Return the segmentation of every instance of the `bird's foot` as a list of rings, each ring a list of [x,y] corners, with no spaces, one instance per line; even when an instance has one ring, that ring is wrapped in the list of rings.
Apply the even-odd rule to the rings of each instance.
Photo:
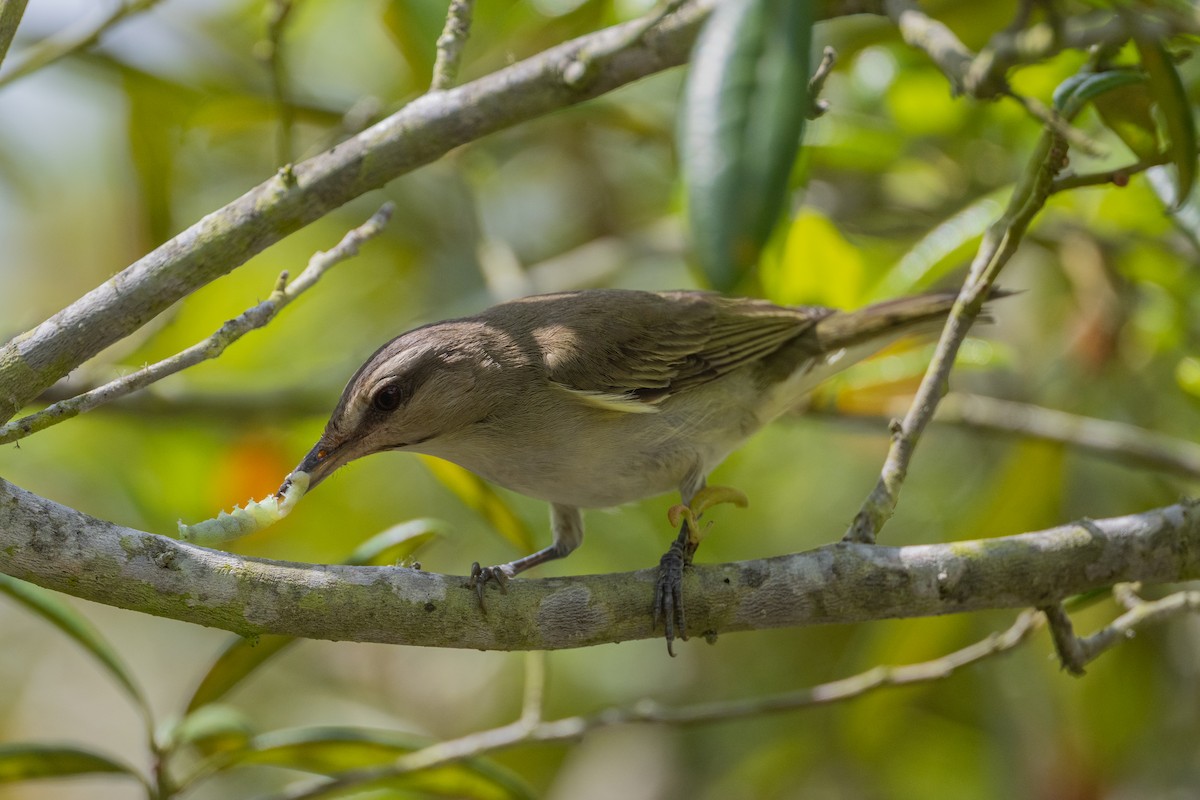
[[[680,535],[660,560],[659,568],[652,611],[652,628],[657,628],[660,618],[663,622],[668,652],[670,656],[674,657],[673,645],[677,625],[680,639],[687,640],[686,617],[682,592],[683,571],[691,563],[694,546],[689,553],[687,527],[685,526]]]
[[[712,486],[701,489],[692,499],[690,504],[673,506],[667,513],[672,526],[680,526],[679,534],[667,552],[660,560],[652,611],[652,625],[655,629],[662,618],[669,656],[674,656],[673,645],[677,628],[681,640],[687,640],[686,616],[682,591],[683,571],[691,565],[696,550],[708,526],[701,530],[698,521],[703,512],[714,505],[730,503],[742,508],[749,504],[745,494],[733,488]]]
[[[488,583],[494,583],[502,593],[507,593],[507,585],[510,575],[505,565],[501,565],[489,567],[481,567],[479,562],[473,562],[467,588],[475,590],[478,600],[480,609],[486,613],[484,598],[484,592]]]

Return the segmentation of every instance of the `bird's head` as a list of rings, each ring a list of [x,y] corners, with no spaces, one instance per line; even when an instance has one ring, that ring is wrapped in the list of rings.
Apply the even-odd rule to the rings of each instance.
[[[482,344],[480,323],[463,320],[418,328],[392,340],[373,354],[349,381],[318,442],[293,471],[310,474],[310,490],[344,464],[364,456],[388,450],[427,450],[436,440],[462,433],[487,416],[494,404],[491,386],[499,367]],[[285,491],[291,480],[290,475],[280,491]]]

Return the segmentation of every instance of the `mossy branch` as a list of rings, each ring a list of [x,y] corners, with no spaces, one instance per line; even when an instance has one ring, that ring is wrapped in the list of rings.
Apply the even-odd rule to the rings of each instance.
[[[0,480],[0,572],[84,599],[252,636],[273,633],[320,639],[366,641],[460,648],[509,650],[570,648],[656,637],[649,623],[655,571],[511,581],[507,595],[489,595],[487,614],[482,613],[464,578],[400,568],[300,564],[244,557],[210,550],[92,518]],[[696,566],[685,578],[690,630],[711,636],[736,631],[934,615],[988,609],[1050,606],[1068,596],[1121,582],[1163,583],[1200,578],[1200,509],[1185,503],[1126,517],[1081,522],[1039,532],[992,539],[896,548],[840,543],[807,552],[754,561]]]

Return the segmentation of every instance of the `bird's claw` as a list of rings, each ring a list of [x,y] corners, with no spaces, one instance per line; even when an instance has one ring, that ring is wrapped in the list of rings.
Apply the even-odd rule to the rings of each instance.
[[[506,594],[509,576],[502,566],[482,567],[479,562],[473,562],[467,588],[475,590],[478,600],[480,609],[486,612],[484,597],[485,586],[489,583],[495,583],[502,593]]]
[[[671,657],[675,655],[673,648],[677,623],[680,639],[687,640],[686,617],[682,592],[683,570],[690,564],[691,558],[685,543],[682,538],[675,541],[660,560],[659,568],[652,611],[652,627],[657,628],[660,618],[663,622],[668,652]]]
[[[684,570],[689,566],[706,530],[697,524],[704,511],[716,505],[728,503],[744,508],[748,503],[745,493],[729,487],[712,486],[701,488],[687,505],[679,504],[668,510],[668,517],[672,525],[680,527],[679,535],[660,560],[652,611],[652,630],[657,628],[660,618],[663,622],[668,653],[674,657],[673,645],[677,624],[680,640],[688,640],[682,588]]]

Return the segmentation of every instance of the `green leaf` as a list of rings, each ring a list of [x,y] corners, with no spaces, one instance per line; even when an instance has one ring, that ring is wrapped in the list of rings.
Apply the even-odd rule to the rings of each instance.
[[[1135,155],[1142,159],[1150,159],[1159,153],[1158,127],[1154,119],[1152,99],[1145,85],[1131,84],[1112,90],[1094,99],[1094,104],[1105,125],[1114,132]]]
[[[532,532],[501,495],[482,479],[458,465],[434,457],[421,455],[419,458],[435,479],[457,496],[461,502],[481,515],[501,536],[524,552],[531,552],[534,548],[534,540]]]
[[[1195,182],[1198,153],[1197,137],[1192,107],[1181,78],[1169,53],[1161,41],[1136,37],[1135,41],[1141,60],[1142,66],[1148,76],[1151,94],[1162,116],[1170,143],[1172,159],[1176,172],[1176,196],[1171,209],[1176,210],[1189,198]]]
[[[234,638],[214,662],[195,691],[187,706],[189,716],[203,707],[220,699],[263,664],[295,641],[295,637],[268,634],[249,639],[240,637]],[[423,518],[396,525],[371,538],[359,546],[343,563],[354,565],[390,565],[407,558],[423,545],[448,529],[447,524],[439,520]]]
[[[291,644],[296,641],[295,637],[281,635],[265,634],[252,639],[234,638],[215,661],[201,681],[189,702],[186,709],[189,714],[204,706],[221,698],[265,662]]]
[[[1007,185],[977,199],[930,230],[904,254],[894,268],[890,269],[872,290],[870,299],[882,300],[928,288],[968,260],[988,226],[1002,213],[1005,199],[1012,193],[1012,185]]]
[[[168,738],[176,745],[189,745],[206,754],[232,751],[244,748],[253,734],[252,725],[245,714],[231,706],[217,703],[209,703],[187,714],[171,731]]]
[[[336,775],[351,770],[388,766],[399,757],[432,744],[428,738],[388,730],[340,727],[318,727],[271,732],[254,738],[246,749],[230,756],[223,769],[246,765],[267,765],[327,775]],[[395,777],[389,777],[347,789],[330,789],[327,793],[316,792],[312,797],[332,797],[377,788],[390,788],[424,792],[440,796],[476,798],[483,800],[507,800],[511,798],[533,798],[533,791],[513,774],[486,760],[475,758]]]
[[[1077,116],[1088,103],[1108,92],[1143,82],[1145,77],[1135,71],[1126,69],[1116,69],[1097,73],[1079,73],[1062,82],[1054,92],[1053,101],[1054,107],[1065,119],[1070,120]]]
[[[142,693],[128,669],[115,650],[86,619],[54,593],[41,587],[0,574],[0,591],[8,595],[62,631],[101,663],[135,702],[146,719],[150,719],[148,706]]]
[[[88,750],[70,746],[29,743],[31,744],[0,744],[0,784],[39,778],[50,778],[99,773],[118,773],[130,775],[141,780],[140,776],[130,767]]]
[[[370,565],[385,566],[397,564],[412,556],[418,549],[436,537],[445,533],[449,526],[443,521],[430,518],[421,518],[396,525],[372,537],[360,545],[347,559],[345,563],[360,566]]]
[[[756,264],[787,200],[788,179],[799,148],[809,102],[807,89],[812,21],[810,3],[791,0],[726,0],[717,4],[696,45],[686,86],[680,140],[692,238],[697,258],[714,289],[732,290]]]

